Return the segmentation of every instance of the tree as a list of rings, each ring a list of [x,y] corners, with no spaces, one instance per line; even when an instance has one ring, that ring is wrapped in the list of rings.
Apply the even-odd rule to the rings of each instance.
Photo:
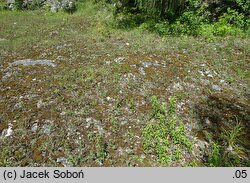
[[[155,15],[159,15],[162,17],[163,17],[170,14],[174,15],[174,14],[178,13],[178,12],[184,5],[186,0],[135,0],[137,7],[146,12]]]

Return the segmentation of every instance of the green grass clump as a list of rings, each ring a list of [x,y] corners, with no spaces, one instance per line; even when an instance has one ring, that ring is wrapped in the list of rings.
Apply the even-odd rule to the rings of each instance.
[[[217,143],[213,143],[211,149],[211,153],[208,160],[209,165],[212,166],[217,167],[221,165],[221,156],[220,158],[221,154],[220,151],[220,147]]]
[[[245,154],[244,149],[239,145],[242,143],[240,139],[242,135],[244,135],[243,131],[243,127],[242,124],[237,121],[236,125],[227,130],[224,129],[221,135],[221,141],[212,144],[211,147],[210,153],[208,159],[208,165],[214,167],[227,167],[238,166],[241,164],[246,164],[246,166],[248,162],[243,162],[242,155],[244,155]]]

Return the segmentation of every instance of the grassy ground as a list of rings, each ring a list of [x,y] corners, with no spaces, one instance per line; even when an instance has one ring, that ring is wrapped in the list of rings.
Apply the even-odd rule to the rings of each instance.
[[[250,150],[250,107],[249,103],[250,93],[249,89],[250,69],[250,38],[224,37],[210,41],[202,38],[184,37],[162,37],[136,28],[132,30],[120,30],[113,27],[112,15],[107,9],[87,3],[82,5],[79,11],[72,15],[61,13],[54,14],[41,10],[23,12],[9,11],[0,11],[0,88],[0,133],[13,124],[13,134],[5,138],[4,134],[0,138],[0,166],[249,166]],[[57,67],[41,66],[9,66],[11,62],[23,59],[49,59],[54,61]]]

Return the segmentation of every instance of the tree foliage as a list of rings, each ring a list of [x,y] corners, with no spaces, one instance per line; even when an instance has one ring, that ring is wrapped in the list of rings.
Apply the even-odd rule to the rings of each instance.
[[[152,14],[159,15],[162,17],[164,17],[166,15],[172,14],[176,14],[179,10],[183,8],[186,0],[135,0],[136,2],[137,7],[146,12]]]

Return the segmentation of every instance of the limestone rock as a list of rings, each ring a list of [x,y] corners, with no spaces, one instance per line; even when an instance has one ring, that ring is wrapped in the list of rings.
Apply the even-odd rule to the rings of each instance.
[[[19,60],[15,61],[9,65],[15,66],[20,65],[28,66],[39,65],[45,65],[54,67],[56,66],[53,62],[52,60],[38,60],[26,59],[24,60]]]

